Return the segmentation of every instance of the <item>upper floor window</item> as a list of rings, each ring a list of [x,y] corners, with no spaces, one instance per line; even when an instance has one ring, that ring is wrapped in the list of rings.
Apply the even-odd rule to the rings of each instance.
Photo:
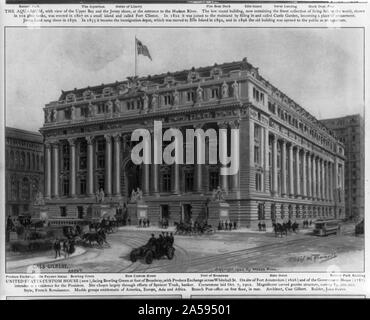
[[[70,109],[66,109],[65,111],[64,109],[64,117],[66,120],[70,120],[71,118],[71,110]]]
[[[195,91],[191,90],[193,91],[188,91],[186,95],[187,102],[190,102],[195,101]]]
[[[172,99],[170,98],[172,98],[170,94],[167,94],[163,96],[163,101],[164,105],[171,105]]]
[[[219,89],[217,88],[212,88],[211,91],[211,98],[214,99],[218,99],[219,97]]]
[[[268,104],[268,108],[270,112],[275,114],[275,105],[269,101]]]

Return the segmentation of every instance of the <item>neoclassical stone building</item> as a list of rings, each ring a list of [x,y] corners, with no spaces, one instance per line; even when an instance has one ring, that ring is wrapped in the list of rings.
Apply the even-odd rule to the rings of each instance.
[[[259,220],[265,220],[269,224],[272,220],[289,219],[344,217],[344,155],[343,144],[338,141],[327,128],[300,106],[261,76],[258,69],[244,59],[241,61],[139,78],[129,78],[125,81],[62,92],[59,100],[48,103],[45,107],[45,122],[41,130],[45,140],[45,195],[50,214],[57,218],[83,219],[89,205],[96,202],[95,191],[103,187],[105,194],[105,202],[117,206],[128,200],[132,190],[138,186],[142,189],[145,201],[149,207],[149,217],[153,224],[163,218],[169,219],[170,224],[176,221],[205,217],[207,202],[212,196],[212,192],[219,184],[226,193],[226,200],[230,206],[230,220],[236,221],[242,226],[255,226]],[[201,128],[205,129],[238,128],[240,136],[240,170],[235,176],[219,176],[220,165],[134,165],[130,159],[130,151],[134,144],[130,139],[133,130],[139,128],[153,129],[154,120],[162,121],[163,128]]]
[[[14,217],[26,213],[30,213],[32,203],[38,191],[43,192],[44,184],[44,152],[43,139],[42,135],[36,132],[32,132],[10,127],[5,127],[5,171],[6,175],[5,179],[6,191],[6,214]]]
[[[364,119],[358,114],[341,117],[322,120],[322,123],[332,130],[345,147],[345,153],[346,157],[345,166],[345,214],[347,218],[361,219],[364,218],[365,186],[365,141]]]

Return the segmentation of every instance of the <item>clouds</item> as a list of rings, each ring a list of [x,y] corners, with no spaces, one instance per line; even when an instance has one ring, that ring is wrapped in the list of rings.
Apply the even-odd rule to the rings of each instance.
[[[134,41],[135,35],[149,48],[153,61],[143,56],[138,56],[138,71],[140,75],[156,74],[227,62],[240,60],[244,57],[259,69],[262,75],[273,84],[294,99],[315,116],[330,117],[362,112],[363,104],[363,56],[362,29],[269,29],[247,28],[140,28],[50,28],[34,29],[8,28],[6,36],[6,87],[7,125],[33,130],[37,130],[42,126],[43,118],[42,108],[47,103],[58,98],[62,89],[66,90],[122,80],[134,73]]]

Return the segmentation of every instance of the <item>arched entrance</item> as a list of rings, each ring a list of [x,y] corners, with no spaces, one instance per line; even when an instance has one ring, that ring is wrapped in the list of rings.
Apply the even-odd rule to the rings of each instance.
[[[124,166],[125,183],[126,187],[127,196],[130,197],[133,190],[137,190],[135,189],[139,188],[141,189],[141,175],[142,171],[140,165],[136,165],[130,160],[128,160]]]

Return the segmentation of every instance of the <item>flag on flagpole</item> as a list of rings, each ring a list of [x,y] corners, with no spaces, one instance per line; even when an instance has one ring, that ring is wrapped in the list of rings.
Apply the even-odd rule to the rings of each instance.
[[[150,53],[147,46],[142,43],[141,41],[136,38],[135,37],[136,42],[136,46],[137,54],[140,55],[140,54],[146,56],[151,60],[152,60]]]

